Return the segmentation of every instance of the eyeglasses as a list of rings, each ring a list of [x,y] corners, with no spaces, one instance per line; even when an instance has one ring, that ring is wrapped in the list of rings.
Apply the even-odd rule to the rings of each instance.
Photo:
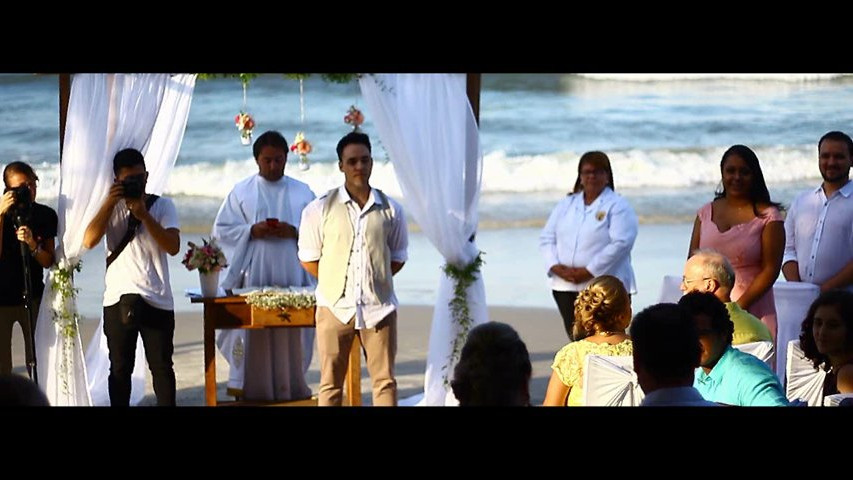
[[[696,282],[709,280],[712,278],[708,277],[704,277],[700,280],[696,279],[689,279],[683,275],[682,280],[682,284],[688,287],[690,283],[696,283]]]
[[[580,176],[598,176],[602,175],[606,173],[606,170],[602,169],[595,169],[593,170],[581,170],[580,172]]]

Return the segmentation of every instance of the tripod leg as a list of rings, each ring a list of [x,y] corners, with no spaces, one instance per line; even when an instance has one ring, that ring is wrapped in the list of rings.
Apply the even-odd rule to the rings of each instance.
[[[29,334],[25,333],[25,345],[29,343],[31,355],[27,355],[27,367],[30,378],[38,385],[37,367],[34,336],[35,328],[34,329],[38,306],[33,307],[33,302],[31,288],[31,276],[29,260],[30,256],[29,247],[24,243],[20,241],[20,250],[22,258],[23,274],[23,295],[24,305],[27,315],[28,327],[34,327],[29,329]],[[19,220],[19,224],[24,223]]]
[[[12,356],[12,336],[14,323],[20,318],[23,318],[23,313],[18,306],[0,306],[0,375],[11,374],[13,365]]]
[[[38,378],[36,357],[35,348],[35,326],[38,315],[38,305],[39,299],[34,299],[33,304],[28,307],[25,306],[26,314],[22,320],[21,324],[25,342],[25,352],[28,374],[31,379],[38,385]]]

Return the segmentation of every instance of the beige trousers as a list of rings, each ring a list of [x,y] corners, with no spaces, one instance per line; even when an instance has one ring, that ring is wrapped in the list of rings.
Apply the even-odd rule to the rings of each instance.
[[[355,335],[359,335],[372,383],[373,406],[397,406],[397,386],[394,374],[394,363],[397,347],[397,311],[392,312],[374,327],[356,330],[354,317],[345,325],[326,307],[318,307],[316,320],[317,342],[321,376],[318,397],[319,406],[342,406],[343,387],[349,362],[349,355]]]

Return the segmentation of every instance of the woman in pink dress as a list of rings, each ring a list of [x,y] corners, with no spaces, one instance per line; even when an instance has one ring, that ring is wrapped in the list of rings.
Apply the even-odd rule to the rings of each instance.
[[[694,224],[688,258],[699,248],[711,248],[725,255],[735,269],[736,277],[731,297],[738,305],[763,321],[776,339],[776,314],[772,288],[780,272],[785,240],[785,236],[780,204],[772,202],[756,154],[746,146],[734,145],[724,153],[721,161],[722,191],[717,191],[714,200],[700,208]]]

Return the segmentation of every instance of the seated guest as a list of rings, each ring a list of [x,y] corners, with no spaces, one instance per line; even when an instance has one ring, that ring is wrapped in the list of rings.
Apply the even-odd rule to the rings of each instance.
[[[490,322],[478,326],[472,329],[462,350],[460,359],[454,370],[454,378],[450,385],[461,406],[530,406],[529,384],[531,377],[532,369],[527,348],[517,333],[509,324]]]
[[[812,304],[803,323],[800,338],[801,347],[806,358],[812,360],[816,369],[821,367],[828,372],[825,378],[823,390],[823,396],[853,392],[853,293],[842,290],[831,290],[820,295]]]
[[[631,330],[634,366],[638,381],[645,394],[641,406],[718,406],[712,402],[706,401],[693,386],[694,370],[699,367],[702,350],[695,325],[683,308],[675,304],[658,304],[647,308],[638,314],[632,322]]]
[[[573,328],[573,336],[576,340],[562,348],[556,355],[552,367],[553,371],[547,388],[544,406],[582,406],[582,382],[584,361],[587,355],[627,356],[632,354],[632,343],[625,331],[631,320],[630,298],[622,282],[614,276],[604,275],[592,280],[590,284],[579,293],[574,306],[575,322]]]
[[[682,297],[679,302],[694,322],[698,331],[702,351],[700,366],[695,372],[694,386],[706,400],[728,405],[741,406],[787,406],[788,402],[777,377],[766,364],[754,356],[731,347],[734,326],[723,303],[711,293],[691,292]]]
[[[731,293],[735,283],[735,271],[731,264],[725,256],[711,249],[701,249],[694,252],[685,265],[681,290],[686,293],[694,291],[713,293],[726,306],[730,319],[734,325],[734,330],[732,344],[737,345],[762,341],[774,341],[769,328],[756,317],[731,300]]]
[[[0,377],[0,407],[33,406],[50,406],[48,399],[38,386],[32,381],[22,376],[15,374],[2,374]]]

